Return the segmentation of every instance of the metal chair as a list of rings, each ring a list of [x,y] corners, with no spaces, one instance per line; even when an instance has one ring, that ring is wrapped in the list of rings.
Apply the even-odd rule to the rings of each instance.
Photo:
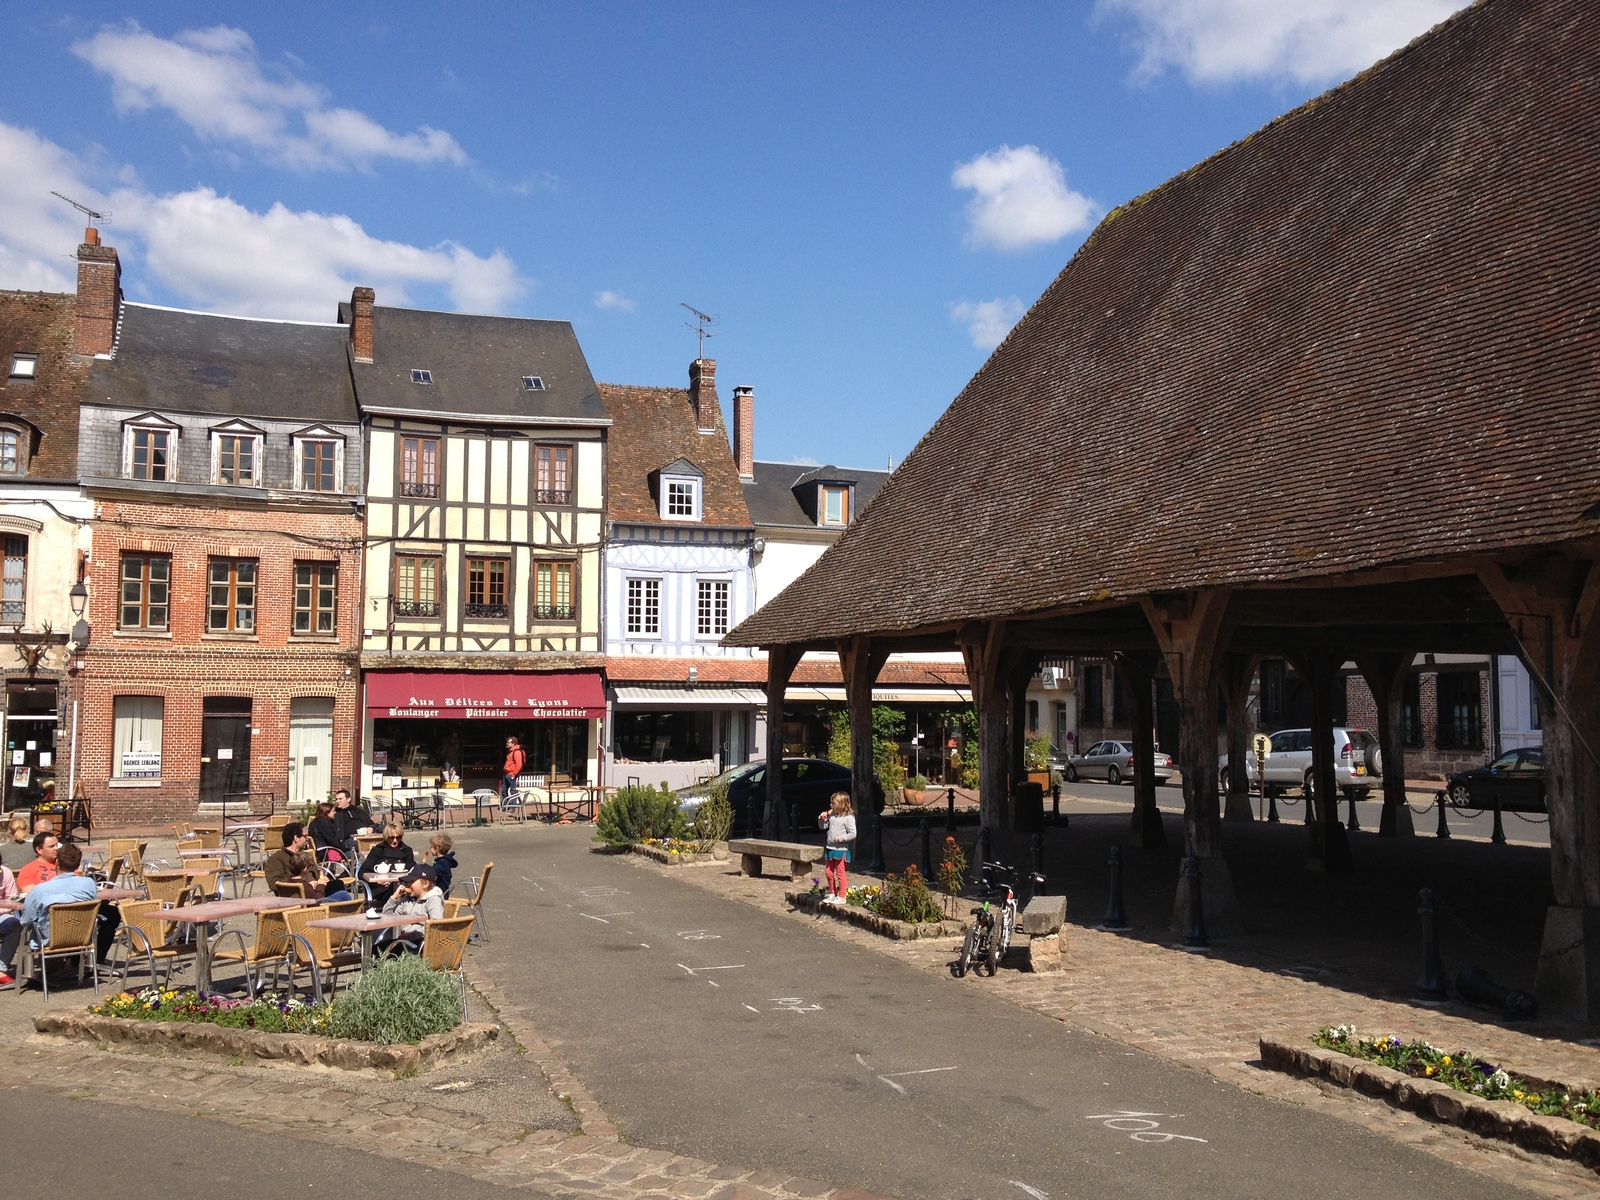
[[[468,916],[425,921],[424,938],[420,954],[424,962],[432,969],[453,977],[457,984],[460,1000],[462,1021],[467,1017],[467,991],[462,961],[475,918]]]
[[[333,943],[330,930],[323,928],[310,928],[308,922],[330,916],[327,905],[284,910],[293,954],[293,965],[306,965],[312,979],[316,1003],[324,1003],[323,976],[328,976],[328,995],[336,987],[339,974],[346,970],[359,970],[362,960],[360,951],[338,950]],[[291,991],[293,981],[291,966]]]
[[[144,880],[149,899],[161,902],[166,905],[175,906],[184,901],[189,890],[188,874],[182,870],[159,870],[148,867],[144,872]]]
[[[236,929],[225,930],[217,939],[215,946],[219,948],[227,937],[238,938],[239,951],[225,951],[213,948],[212,964],[238,962],[244,967],[247,993],[253,999],[260,990],[260,984],[268,964],[273,968],[273,985],[276,989],[279,970],[288,963],[291,952],[289,928],[285,909],[263,911],[257,914],[255,941],[247,947],[243,940],[243,933]]]
[[[126,860],[126,870],[133,879],[142,881],[144,852],[147,847],[147,842],[136,838],[107,838],[107,854],[113,858],[120,856]]]
[[[23,927],[18,966],[12,988],[19,991],[28,971],[36,965],[46,1001],[49,996],[49,962],[53,959],[78,959],[80,983],[87,968],[97,995],[99,982],[95,964],[97,945],[97,919],[101,901],[95,900],[49,905],[49,938],[36,947],[39,936],[37,928],[30,924]]]
[[[480,875],[469,878],[470,895],[467,899],[467,906],[477,919],[481,937],[487,941],[489,937],[489,929],[482,904],[488,882],[495,864],[491,861],[484,864]]]
[[[149,970],[151,986],[160,985],[159,967],[165,966],[168,985],[181,960],[196,956],[199,948],[195,942],[175,939],[177,932],[174,923],[161,921],[158,914],[167,907],[159,900],[125,901],[118,907],[122,918],[117,943],[123,947],[120,981],[125,984],[137,957],[143,957]]]

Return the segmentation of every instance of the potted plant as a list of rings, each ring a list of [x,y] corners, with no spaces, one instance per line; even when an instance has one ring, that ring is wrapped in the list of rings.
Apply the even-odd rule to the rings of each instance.
[[[919,773],[911,776],[905,783],[903,790],[904,798],[909,805],[919,806],[926,803],[926,792],[928,782],[925,776]]]
[[[1041,732],[1028,739],[1025,746],[1024,757],[1028,781],[1039,783],[1047,794],[1051,786],[1050,756],[1052,745],[1049,736]]]

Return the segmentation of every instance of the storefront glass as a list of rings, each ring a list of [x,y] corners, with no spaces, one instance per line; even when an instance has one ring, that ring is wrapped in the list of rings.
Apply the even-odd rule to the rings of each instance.
[[[455,774],[465,790],[498,787],[506,754],[506,739],[515,735],[526,754],[524,773],[547,776],[550,783],[587,784],[589,720],[451,720],[378,718],[373,721],[373,774],[401,778],[405,785],[439,785]]]

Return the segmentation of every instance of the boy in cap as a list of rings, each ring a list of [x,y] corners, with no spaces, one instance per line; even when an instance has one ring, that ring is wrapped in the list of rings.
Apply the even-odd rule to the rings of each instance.
[[[415,866],[402,878],[384,905],[382,911],[385,915],[415,916],[417,920],[384,932],[378,939],[378,945],[385,953],[420,952],[425,934],[425,921],[443,919],[443,892],[437,887],[434,869],[426,864]]]

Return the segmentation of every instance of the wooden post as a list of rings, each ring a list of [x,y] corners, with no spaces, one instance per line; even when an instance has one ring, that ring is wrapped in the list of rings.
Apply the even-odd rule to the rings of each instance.
[[[1378,716],[1378,735],[1382,757],[1383,808],[1378,832],[1380,837],[1414,837],[1414,821],[1406,798],[1403,717],[1404,684],[1415,657],[1414,653],[1396,652],[1369,652],[1357,656],[1355,660],[1373,695]]]
[[[804,652],[800,648],[787,645],[768,647],[766,754],[766,810],[763,823],[765,833],[770,838],[778,837],[779,815],[782,808],[782,764],[784,756],[783,729],[783,712],[787,685]]]
[[[1008,707],[1002,650],[1005,622],[997,621],[973,630],[976,640],[963,641],[963,652],[978,714],[980,821],[982,828],[994,831],[1010,828],[1007,782],[1009,751],[1007,732]]]
[[[1292,655],[1291,662],[1306,680],[1312,703],[1311,731],[1313,755],[1312,777],[1318,818],[1310,827],[1307,870],[1347,873],[1355,868],[1347,833],[1340,820],[1334,757],[1333,689],[1346,656],[1343,652],[1317,648]]]
[[[851,793],[858,824],[858,853],[869,844],[869,835],[878,816],[874,804],[874,743],[872,689],[889,653],[865,637],[859,636],[839,644],[840,663],[845,682],[850,721],[851,767]]]
[[[1600,560],[1549,555],[1518,562],[1482,563],[1477,574],[1505,614],[1534,684],[1539,688],[1543,719],[1543,748],[1554,905],[1547,912],[1535,990],[1545,1010],[1590,1024],[1600,1023],[1600,628]]]
[[[1040,654],[1012,648],[1003,655],[1003,665],[1010,702],[1008,772],[1006,791],[1009,821],[1008,829],[1014,829],[1015,813],[1014,799],[1018,788],[1027,779],[1026,756],[1027,729],[1026,692],[1042,658]]]
[[[1258,667],[1260,656],[1231,651],[1223,657],[1219,674],[1225,708],[1229,764],[1223,816],[1224,820],[1254,821],[1246,761],[1250,751],[1250,729],[1247,710],[1250,683]]]
[[[1159,848],[1166,846],[1165,828],[1156,801],[1156,781],[1148,766],[1154,754],[1153,685],[1158,656],[1148,652],[1120,652],[1115,656],[1117,669],[1127,678],[1127,689],[1132,705],[1134,769],[1133,782],[1134,802],[1129,835],[1130,847]]]

